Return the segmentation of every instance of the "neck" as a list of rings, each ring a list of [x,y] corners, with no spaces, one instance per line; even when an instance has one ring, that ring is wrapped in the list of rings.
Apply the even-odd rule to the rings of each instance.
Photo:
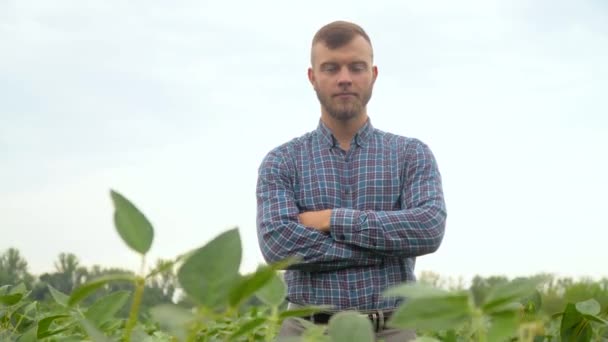
[[[359,115],[350,119],[345,121],[336,119],[325,113],[322,113],[321,119],[324,124],[331,130],[334,136],[338,141],[341,148],[347,151],[350,147],[350,143],[353,138],[358,131],[364,126],[368,119],[368,115],[364,112]]]

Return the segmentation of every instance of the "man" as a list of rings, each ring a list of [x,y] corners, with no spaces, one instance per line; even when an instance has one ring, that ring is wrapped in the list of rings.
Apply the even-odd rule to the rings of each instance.
[[[264,159],[260,167],[257,188],[257,225],[260,248],[267,262],[275,262],[291,256],[299,257],[300,261],[285,272],[290,306],[307,305],[332,305],[334,311],[305,318],[320,324],[326,324],[332,313],[342,310],[356,310],[372,318],[377,337],[389,341],[402,341],[414,338],[413,332],[391,329],[384,324],[399,303],[399,298],[384,298],[381,293],[389,287],[414,280],[415,257],[437,251],[444,234],[446,212],[440,176],[434,156],[428,147],[418,140],[395,135],[373,128],[366,107],[379,71],[373,64],[373,50],[369,37],[362,28],[353,23],[338,21],[322,27],[313,38],[308,76],[321,105],[321,116],[317,129],[272,150]],[[285,320],[279,336],[298,336],[304,331],[303,325],[298,320]]]

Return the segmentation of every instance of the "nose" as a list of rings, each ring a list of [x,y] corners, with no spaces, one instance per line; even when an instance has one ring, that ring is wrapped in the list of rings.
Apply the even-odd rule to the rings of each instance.
[[[347,68],[341,68],[337,78],[338,86],[343,87],[347,87],[352,85],[352,78],[350,72]]]

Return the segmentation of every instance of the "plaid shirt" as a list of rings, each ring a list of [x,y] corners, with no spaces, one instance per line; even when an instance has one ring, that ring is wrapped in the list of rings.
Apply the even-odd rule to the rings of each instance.
[[[355,136],[348,151],[342,150],[330,130],[321,121],[317,129],[272,150],[264,159],[260,167],[257,188],[257,229],[261,251],[267,262],[272,263],[291,256],[299,256],[300,262],[286,270],[285,277],[288,287],[288,301],[299,304],[331,305],[338,309],[370,310],[395,308],[398,304],[398,298],[383,297],[382,293],[387,287],[414,280],[415,257],[436,251],[443,239],[446,217],[446,212],[440,176],[434,156],[428,147],[418,140],[395,135],[373,128],[369,120]],[[332,209],[330,230],[329,234],[301,225],[298,218],[300,212]]]

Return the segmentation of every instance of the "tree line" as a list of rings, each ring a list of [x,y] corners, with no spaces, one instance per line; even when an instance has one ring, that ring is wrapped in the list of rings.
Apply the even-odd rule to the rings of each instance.
[[[30,292],[29,297],[42,304],[50,303],[52,299],[49,286],[65,294],[69,294],[78,287],[92,280],[103,276],[117,274],[134,274],[134,272],[125,269],[115,268],[107,268],[97,265],[86,267],[82,265],[78,257],[71,253],[60,253],[54,264],[54,271],[35,276],[28,271],[28,263],[17,248],[9,248],[0,255],[0,286],[24,284]],[[158,259],[153,269],[161,270],[156,275],[147,279],[145,285],[145,291],[142,300],[142,315],[147,315],[148,309],[160,304],[173,303],[189,306],[188,298],[178,295],[177,286],[177,277],[169,261]],[[124,290],[133,293],[133,284],[116,282],[108,284],[88,297],[83,303],[90,304],[102,297],[114,292]],[[129,311],[127,305],[119,315],[125,317]]]
[[[54,264],[54,271],[35,276],[28,271],[28,264],[17,248],[9,248],[0,255],[0,287],[4,285],[14,285],[23,283],[31,293],[32,299],[42,303],[52,300],[49,290],[49,286],[65,294],[69,294],[76,288],[96,278],[111,274],[135,274],[131,271],[117,268],[106,268],[96,265],[89,267],[82,266],[77,256],[71,253],[60,253]],[[559,277],[545,273],[531,276],[542,280],[542,285],[538,292],[541,310],[549,316],[561,311],[567,303],[582,301],[593,298],[599,302],[603,312],[608,312],[608,278],[604,277],[599,280],[588,278]],[[159,259],[152,268],[159,270],[153,277],[146,279],[144,295],[142,299],[142,315],[147,315],[148,309],[160,304],[172,303],[187,307],[192,307],[192,301],[181,293],[174,268],[168,260]],[[491,289],[501,284],[505,284],[514,279],[499,275],[486,277],[476,276],[470,281],[470,285],[465,286],[462,279],[445,278],[436,273],[427,271],[420,274],[417,280],[421,283],[449,290],[470,290],[476,303],[482,303]],[[122,290],[133,291],[133,283],[111,283],[87,298],[85,304],[94,302],[98,299],[111,293]],[[128,307],[126,305],[122,314],[126,315]],[[255,306],[255,297],[250,304]]]

